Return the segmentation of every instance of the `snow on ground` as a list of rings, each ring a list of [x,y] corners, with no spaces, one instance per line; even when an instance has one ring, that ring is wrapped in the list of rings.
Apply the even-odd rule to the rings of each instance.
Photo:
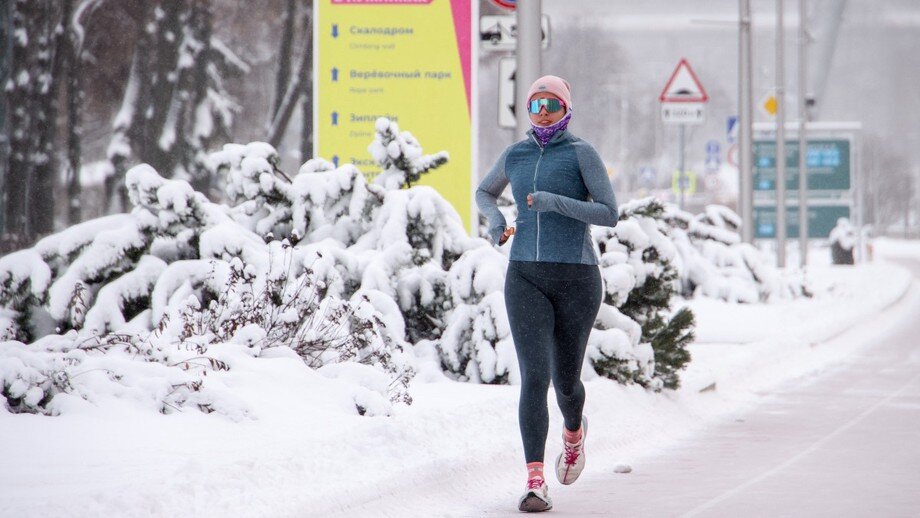
[[[221,379],[252,409],[254,418],[237,421],[193,411],[164,415],[143,413],[128,404],[107,403],[90,412],[54,417],[0,413],[0,516],[327,516],[336,512],[358,516],[372,512],[378,516],[481,516],[483,508],[514,508],[524,481],[523,456],[517,428],[517,387],[455,383],[444,378],[435,364],[423,360],[437,355],[420,348],[422,370],[410,389],[416,403],[397,407],[392,417],[361,417],[347,410],[353,399],[352,385],[329,383],[337,374],[303,369],[297,358],[249,358],[233,355],[234,368]],[[816,297],[761,305],[738,305],[700,298],[689,302],[698,320],[697,341],[690,349],[694,357],[677,392],[654,393],[586,375],[587,413],[591,421],[588,476],[608,476],[619,463],[632,463],[698,430],[719,416],[741,411],[757,401],[757,392],[826,367],[871,342],[880,313],[898,301],[913,281],[906,270],[883,258],[911,257],[920,260],[920,244],[878,239],[875,246],[876,262],[852,267],[811,266],[806,275]],[[550,431],[546,461],[551,464],[557,456],[561,418],[550,393]],[[470,495],[460,507],[442,508],[444,493]],[[822,348],[824,342],[855,326],[856,330]]]

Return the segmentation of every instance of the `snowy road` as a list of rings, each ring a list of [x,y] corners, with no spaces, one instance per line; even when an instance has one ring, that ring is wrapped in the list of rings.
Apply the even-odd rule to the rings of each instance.
[[[879,343],[860,352],[853,360],[817,377],[764,395],[764,403],[752,412],[738,415],[656,456],[635,461],[633,474],[592,477],[571,488],[554,491],[556,516],[619,516],[628,517],[690,516],[713,517],[799,516],[803,517],[920,516],[920,318],[920,284],[916,284],[896,310],[906,316],[900,324],[880,334]],[[920,280],[920,262],[904,263]]]

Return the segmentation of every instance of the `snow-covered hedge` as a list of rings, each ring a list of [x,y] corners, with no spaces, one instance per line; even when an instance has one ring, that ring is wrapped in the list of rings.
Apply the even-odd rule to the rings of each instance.
[[[324,373],[338,373],[364,387],[355,394],[355,409],[360,413],[388,413],[391,402],[412,402],[406,388],[417,367],[408,341],[439,340],[459,305],[473,312],[482,302],[474,290],[453,290],[450,269],[466,251],[479,250],[496,255],[484,240],[467,236],[457,212],[430,187],[399,188],[447,161],[447,153],[424,156],[417,140],[388,121],[380,120],[371,150],[385,174],[380,183],[370,184],[352,164],[337,168],[321,158],[308,161],[293,178],[280,171],[278,153],[266,143],[231,144],[208,156],[209,167],[226,191],[228,204],[213,204],[184,181],[164,179],[146,164],[129,170],[126,183],[133,208],[131,213],[102,218],[66,229],[39,242],[35,247],[0,258],[0,339],[3,343],[0,388],[11,411],[57,413],[67,406],[55,403],[71,394],[91,401],[127,385],[138,386],[163,413],[188,406],[207,411],[230,408],[207,399],[222,371],[233,366],[216,358],[236,349],[252,356],[297,355],[311,368],[340,364],[364,364],[380,373],[385,382],[374,381],[353,368],[321,369]],[[108,364],[118,355],[139,364],[158,364],[157,381],[169,380],[176,390],[163,390],[142,375],[152,370]],[[457,269],[455,282],[475,284],[479,265],[473,252]],[[107,366],[89,368],[102,373],[111,386],[105,389],[79,372],[84,356]],[[478,380],[491,381],[494,365],[485,362]],[[189,350],[194,353],[192,364],[183,355]],[[179,384],[196,393],[191,398]]]
[[[811,296],[799,272],[784,272],[774,267],[768,257],[752,245],[741,241],[740,231],[742,222],[739,216],[725,206],[709,205],[702,214],[694,215],[680,210],[672,204],[664,205],[664,218],[668,224],[668,233],[677,249],[680,257],[679,271],[681,283],[681,292],[685,297],[698,296],[717,298],[732,302],[752,303],[778,299]]]
[[[226,192],[226,204],[213,203],[184,181],[164,179],[146,164],[130,169],[126,181],[133,211],[78,224],[0,260],[0,389],[11,411],[55,413],[67,410],[66,400],[98,401],[106,395],[134,397],[164,412],[187,407],[239,416],[249,415],[221,382],[238,357],[297,356],[309,367],[340,374],[356,383],[355,412],[375,415],[388,413],[393,402],[411,402],[407,389],[422,357],[435,359],[449,378],[480,383],[518,383],[518,370],[502,292],[508,256],[482,238],[468,236],[457,211],[429,186],[402,187],[448,159],[445,153],[424,156],[416,140],[387,121],[377,121],[378,137],[370,148],[386,176],[371,184],[352,164],[338,167],[320,158],[310,160],[291,178],[278,169],[278,153],[266,143],[231,144],[207,157],[209,166]],[[763,300],[774,294],[793,293],[753,250],[738,244],[730,213],[716,209],[703,220],[647,199],[623,207],[617,228],[594,228],[606,294],[589,342],[588,358],[597,372],[625,383],[635,382],[654,389],[677,387],[679,370],[689,359],[684,346],[692,337],[692,314],[672,311],[672,297],[680,291],[743,301]]]

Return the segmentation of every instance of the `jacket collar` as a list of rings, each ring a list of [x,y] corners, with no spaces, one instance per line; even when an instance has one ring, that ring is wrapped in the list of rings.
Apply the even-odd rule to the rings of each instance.
[[[564,129],[566,130],[559,131],[551,137],[547,144],[547,147],[551,145],[569,137],[570,133],[568,129]],[[535,132],[531,127],[526,133],[529,137],[531,141],[535,143],[539,147],[543,147],[539,142],[535,134]]]

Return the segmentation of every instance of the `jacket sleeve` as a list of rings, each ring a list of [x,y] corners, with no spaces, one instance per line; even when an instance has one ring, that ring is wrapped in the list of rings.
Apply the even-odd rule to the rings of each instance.
[[[585,143],[580,143],[576,147],[576,153],[582,178],[590,195],[590,201],[583,201],[544,191],[533,192],[533,210],[542,211],[554,211],[569,217],[591,224],[612,227],[616,226],[619,218],[617,205],[613,191],[603,163],[596,151],[589,145]]]
[[[509,182],[505,170],[505,163],[508,152],[507,148],[499,158],[488,174],[479,185],[475,196],[477,205],[481,213],[487,217],[489,226],[489,236],[496,245],[500,244],[500,239],[506,228],[507,224],[505,218],[498,208],[497,199]]]

